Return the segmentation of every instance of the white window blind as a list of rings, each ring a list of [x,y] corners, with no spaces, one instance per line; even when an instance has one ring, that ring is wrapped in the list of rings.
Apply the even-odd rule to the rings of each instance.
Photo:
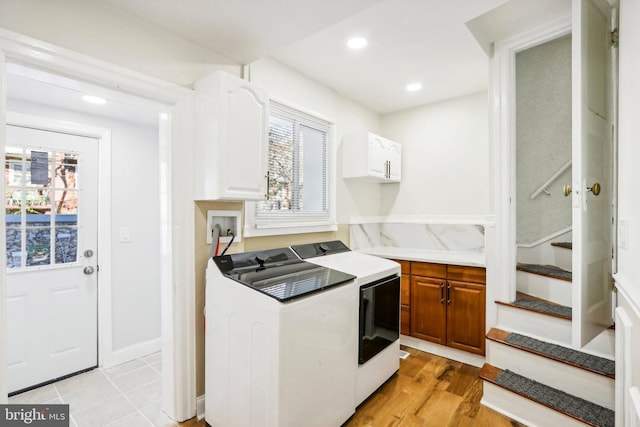
[[[332,136],[332,123],[302,111],[271,101],[270,106],[269,157],[267,199],[256,204],[255,228],[266,228],[289,227],[294,223],[301,226],[334,224],[332,200],[329,172],[330,145]]]

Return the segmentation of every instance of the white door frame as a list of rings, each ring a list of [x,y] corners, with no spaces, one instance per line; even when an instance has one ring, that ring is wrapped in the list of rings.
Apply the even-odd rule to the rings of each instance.
[[[515,56],[518,52],[571,33],[571,14],[567,13],[548,23],[495,43],[494,48],[494,55],[491,62],[490,99],[490,114],[492,150],[491,159],[496,171],[493,175],[494,198],[496,217],[496,259],[500,260],[495,267],[499,271],[495,273],[502,285],[496,292],[494,296],[496,300],[511,301],[516,297],[516,258],[517,254],[516,239],[516,146]],[[497,312],[494,308],[492,315],[492,321],[497,325]]]
[[[193,198],[191,192],[192,151],[188,145],[193,139],[193,94],[191,90],[136,72],[0,28],[0,120],[6,123],[6,60],[27,64],[73,78],[167,104],[167,120],[160,122],[160,165],[161,267],[161,275],[163,371],[163,409],[172,419],[180,421],[193,417],[196,413],[195,378],[195,338]],[[0,404],[7,401],[6,368],[6,264],[0,261]],[[4,231],[0,241],[0,259],[6,259]],[[0,148],[4,159],[5,133],[0,131]],[[0,227],[5,227],[5,214],[3,209],[0,213]],[[0,189],[4,192],[4,179]]]
[[[6,123],[21,126],[56,132],[64,132],[98,139],[98,224],[98,244],[97,249],[99,270],[98,279],[98,322],[96,326],[98,331],[98,366],[111,366],[112,352],[112,314],[110,309],[111,305],[111,248],[112,242],[110,229],[111,217],[111,130],[104,128],[77,123],[8,111]]]

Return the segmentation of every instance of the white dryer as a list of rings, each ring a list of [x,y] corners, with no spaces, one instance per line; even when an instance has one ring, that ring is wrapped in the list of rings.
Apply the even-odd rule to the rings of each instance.
[[[400,343],[400,265],[394,261],[370,255],[352,251],[342,241],[330,241],[310,244],[291,246],[300,258],[311,263],[352,274],[356,276],[358,309],[358,357],[352,361],[356,365],[356,405],[360,404],[399,370]]]

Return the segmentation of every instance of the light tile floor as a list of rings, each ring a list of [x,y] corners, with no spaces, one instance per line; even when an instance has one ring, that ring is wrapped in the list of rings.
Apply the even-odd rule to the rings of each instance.
[[[55,404],[60,403],[70,404],[71,427],[97,427],[101,426],[118,427],[146,427],[155,426],[159,427],[176,426],[161,410],[162,387],[161,372],[161,353],[157,353],[107,369],[97,369],[11,397],[9,403]]]

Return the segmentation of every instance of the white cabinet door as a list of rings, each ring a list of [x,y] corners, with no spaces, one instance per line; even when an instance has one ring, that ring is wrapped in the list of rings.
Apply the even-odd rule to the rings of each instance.
[[[367,181],[385,183],[400,182],[401,178],[401,144],[369,132],[365,135],[359,135],[352,138],[346,138],[342,148],[343,164],[343,178],[355,178]]]
[[[372,177],[376,177],[382,179],[386,179],[387,171],[387,151],[388,153],[387,144],[387,140],[375,134],[369,133],[368,138],[367,167],[367,174]]]
[[[388,177],[389,181],[394,182],[399,182],[401,179],[401,168],[402,164],[401,159],[401,144],[388,140],[389,145],[387,150],[388,168]]]
[[[262,200],[266,192],[269,117],[267,92],[238,77],[222,72],[217,72],[197,82],[195,87],[199,96],[197,112],[197,131],[196,187],[197,199],[206,200]]]

